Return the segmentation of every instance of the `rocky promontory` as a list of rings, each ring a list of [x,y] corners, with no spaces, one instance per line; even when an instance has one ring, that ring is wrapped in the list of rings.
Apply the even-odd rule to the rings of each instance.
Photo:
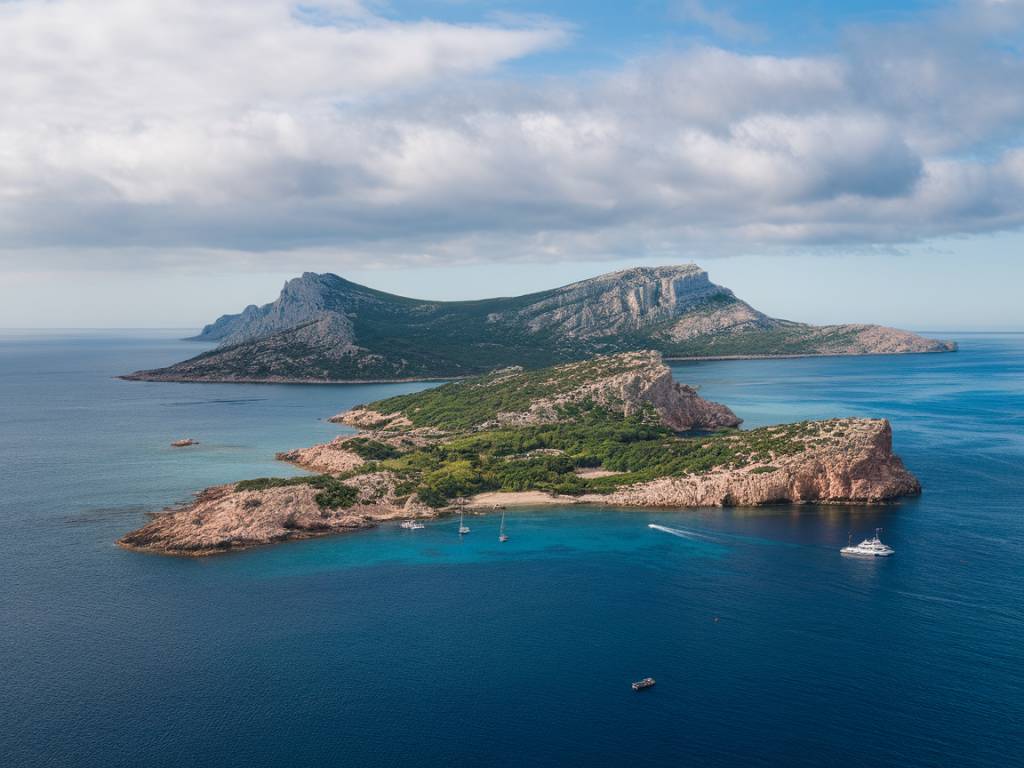
[[[919,494],[921,485],[892,450],[892,432],[888,421],[873,419],[840,419],[821,422],[809,422],[801,440],[807,447],[798,453],[773,457],[764,462],[739,468],[725,467],[705,473],[682,477],[667,477],[623,487],[607,495],[583,495],[581,501],[627,506],[660,507],[755,506],[782,503],[871,504]],[[775,427],[766,431],[782,431],[787,427]]]
[[[168,555],[198,557],[273,543],[354,531],[371,527],[382,521],[421,514],[432,516],[433,511],[408,499],[394,497],[395,478],[387,473],[371,473],[347,481],[346,486],[354,490],[354,501],[347,507],[333,509],[320,503],[317,498],[323,491],[302,480],[263,487],[243,483],[210,487],[197,494],[193,502],[183,507],[155,514],[149,523],[121,538],[117,543],[124,548]]]

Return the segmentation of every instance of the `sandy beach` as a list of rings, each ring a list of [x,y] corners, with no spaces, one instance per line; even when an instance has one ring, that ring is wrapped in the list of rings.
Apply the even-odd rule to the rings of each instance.
[[[557,495],[539,491],[523,491],[519,492],[489,492],[475,495],[468,500],[468,507],[473,508],[491,508],[498,507],[544,505],[557,504],[574,504],[581,503],[580,498],[566,495]]]

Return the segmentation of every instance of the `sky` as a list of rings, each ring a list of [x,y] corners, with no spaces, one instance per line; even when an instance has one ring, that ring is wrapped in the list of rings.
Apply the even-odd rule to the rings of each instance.
[[[882,2],[655,0],[615,3],[562,0],[0,0],[0,327],[197,327],[221,314],[274,299],[284,280],[305,271],[329,271],[395,293],[440,300],[532,292],[628,266],[697,262],[719,283],[769,314],[811,322],[878,322],[922,330],[1024,330],[1024,21],[1024,0]]]

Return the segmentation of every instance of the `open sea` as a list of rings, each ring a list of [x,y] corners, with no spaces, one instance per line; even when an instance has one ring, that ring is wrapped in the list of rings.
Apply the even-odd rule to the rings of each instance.
[[[508,519],[509,543],[498,546],[496,516],[471,518],[472,533],[460,541],[454,520],[441,520],[413,532],[393,527],[197,560],[172,559],[123,551],[112,542],[156,511],[209,484],[298,471],[273,459],[275,451],[326,441],[342,430],[323,419],[356,404],[428,384],[313,386],[140,383],[117,380],[115,374],[172,363],[202,348],[176,339],[184,331],[44,332],[0,332],[0,765],[5,766],[616,766],[1024,766],[1024,335],[942,334],[962,344],[956,354],[687,363],[675,365],[676,378],[731,406],[750,425],[850,415],[887,417],[894,424],[896,449],[925,486],[923,496],[889,507],[662,510],[515,509]],[[838,555],[850,531],[858,541],[878,526],[897,555],[877,561],[852,561]],[[629,683],[649,674],[658,680],[653,690],[634,694]],[[202,441],[195,449],[169,448],[181,436]],[[678,537],[646,527],[652,521],[685,532]]]

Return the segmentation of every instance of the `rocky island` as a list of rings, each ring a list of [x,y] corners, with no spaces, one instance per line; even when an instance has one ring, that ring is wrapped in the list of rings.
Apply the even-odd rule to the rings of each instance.
[[[317,474],[283,478],[260,478],[203,490],[190,505],[155,515],[150,523],[118,540],[121,547],[170,555],[201,556],[269,543],[356,530],[396,518],[431,517],[449,513],[456,499],[469,498],[471,506],[494,506],[530,493],[529,500],[644,507],[751,506],[779,503],[879,503],[920,492],[920,485],[892,450],[892,431],[885,420],[845,418],[739,430],[740,420],[728,407],[702,399],[694,389],[677,382],[657,352],[643,351],[606,356],[539,370],[512,368],[355,408],[333,419],[360,430],[322,445],[280,453],[278,457]]]
[[[204,328],[195,340],[217,343],[216,347],[172,366],[125,375],[132,380],[193,382],[340,382],[448,379],[479,374],[512,364],[536,368],[608,354],[649,349],[674,358],[921,353],[953,351],[957,345],[896,329],[864,324],[817,326],[769,317],[710,280],[706,271],[693,264],[619,271],[544,292],[517,297],[451,302],[426,301],[393,295],[362,286],[332,274],[307,273],[286,283],[277,301],[222,317]]]

